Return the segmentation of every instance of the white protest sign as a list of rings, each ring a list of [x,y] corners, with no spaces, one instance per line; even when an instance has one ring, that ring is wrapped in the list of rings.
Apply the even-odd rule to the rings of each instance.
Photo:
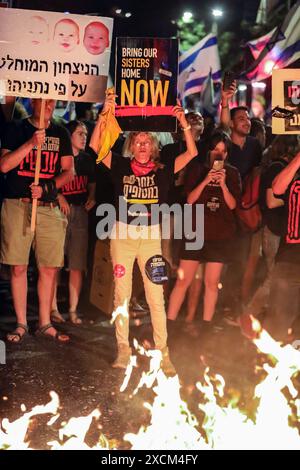
[[[25,97],[90,102],[98,102],[103,100],[107,84],[112,36],[113,19],[109,18],[42,11],[14,9],[0,9],[0,41],[1,45],[0,60],[0,76],[1,90],[5,90],[6,96],[20,96]]]

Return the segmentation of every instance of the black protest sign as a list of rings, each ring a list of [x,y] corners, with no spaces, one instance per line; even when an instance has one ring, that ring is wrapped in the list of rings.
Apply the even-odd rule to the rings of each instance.
[[[300,69],[288,69],[277,69],[272,72],[272,134],[300,134]]]
[[[176,121],[171,109],[176,105],[177,91],[178,56],[178,39],[159,38],[117,38],[116,59],[116,75],[115,79],[117,98],[116,114],[120,127],[124,130],[176,132]]]
[[[285,119],[285,131],[295,131],[300,134],[300,81],[294,81],[288,80],[283,82],[284,90],[284,109],[292,109],[294,114],[290,119]]]

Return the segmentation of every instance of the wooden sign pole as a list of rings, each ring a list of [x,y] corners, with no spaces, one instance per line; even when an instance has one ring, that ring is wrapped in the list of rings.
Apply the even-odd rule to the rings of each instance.
[[[38,145],[37,150],[37,155],[35,167],[35,173],[34,184],[37,185],[39,184],[39,180],[41,164],[41,145]],[[31,232],[35,232],[36,223],[37,205],[38,201],[37,199],[33,199],[32,205],[31,224]],[[43,98],[41,104],[40,116],[39,125],[39,129],[43,129],[45,125],[44,121],[45,111],[45,104],[46,102]]]

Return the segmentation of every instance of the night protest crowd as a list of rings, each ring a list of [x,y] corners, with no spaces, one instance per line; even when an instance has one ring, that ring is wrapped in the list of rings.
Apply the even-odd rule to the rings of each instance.
[[[17,120],[9,111],[9,101],[1,107],[1,153],[0,164],[1,198],[1,274],[9,274],[14,308],[17,320],[16,328],[6,337],[11,344],[20,343],[28,332],[27,319],[27,272],[31,247],[34,249],[38,275],[39,323],[35,334],[61,342],[69,342],[71,338],[57,329],[57,325],[65,321],[58,308],[56,294],[59,270],[64,267],[68,272],[69,320],[79,327],[84,319],[78,314],[78,305],[86,274],[92,270],[93,259],[88,258],[88,241],[94,245],[96,225],[95,209],[101,203],[112,203],[125,195],[125,181],[146,177],[155,182],[158,197],[148,204],[155,203],[204,204],[204,245],[201,249],[186,250],[186,240],[173,239],[174,218],[170,217],[171,239],[122,239],[117,237],[110,242],[115,285],[114,310],[118,355],[112,367],[126,368],[132,352],[129,342],[129,312],[133,304],[146,300],[150,311],[155,348],[162,350],[162,368],[168,373],[174,372],[167,344],[167,336],[178,327],[180,310],[186,299],[186,313],[182,334],[204,333],[209,335],[219,318],[234,326],[241,326],[244,318],[257,317],[276,340],[292,342],[297,336],[297,318],[299,314],[300,258],[300,147],[297,135],[272,135],[271,130],[262,120],[250,117],[250,112],[245,106],[231,107],[230,102],[236,88],[234,83],[228,91],[222,91],[219,123],[203,118],[198,111],[183,110],[179,104],[173,108],[178,124],[178,130],[166,145],[160,133],[136,132],[122,135],[100,164],[96,165],[105,113],[114,111],[114,95],[108,95],[96,121],[82,111],[83,105],[78,106],[76,119],[63,125],[52,119],[55,106],[55,100],[47,100],[43,129],[39,129],[41,100],[32,100],[32,115]],[[169,281],[162,286],[151,281],[146,272],[147,260],[161,254],[168,261]],[[256,213],[249,213],[252,225],[246,223],[241,213],[241,203],[247,191],[251,193],[251,184],[258,186],[259,195]],[[39,185],[33,185],[36,147],[42,144],[42,163]],[[32,198],[38,198],[36,229],[33,234],[30,230]],[[127,230],[128,226],[118,212],[116,226]],[[145,293],[135,285],[141,274]],[[203,297],[200,322],[196,320],[201,302]],[[141,272],[136,274],[134,265],[136,259]],[[127,204],[134,204],[134,198],[127,197]],[[147,230],[160,229],[150,225]]]

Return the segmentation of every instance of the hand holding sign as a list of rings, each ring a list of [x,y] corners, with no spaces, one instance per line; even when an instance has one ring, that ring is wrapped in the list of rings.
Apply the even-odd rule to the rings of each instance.
[[[114,91],[114,88],[112,87],[108,89],[107,89],[105,93],[106,96],[101,114],[103,116],[107,114],[109,112],[113,114],[114,116],[115,112],[115,104],[116,106],[115,100],[117,97],[117,96]]]
[[[35,131],[31,139],[32,147],[36,147],[40,146],[45,142],[46,134],[45,129],[40,129],[36,131]]]

